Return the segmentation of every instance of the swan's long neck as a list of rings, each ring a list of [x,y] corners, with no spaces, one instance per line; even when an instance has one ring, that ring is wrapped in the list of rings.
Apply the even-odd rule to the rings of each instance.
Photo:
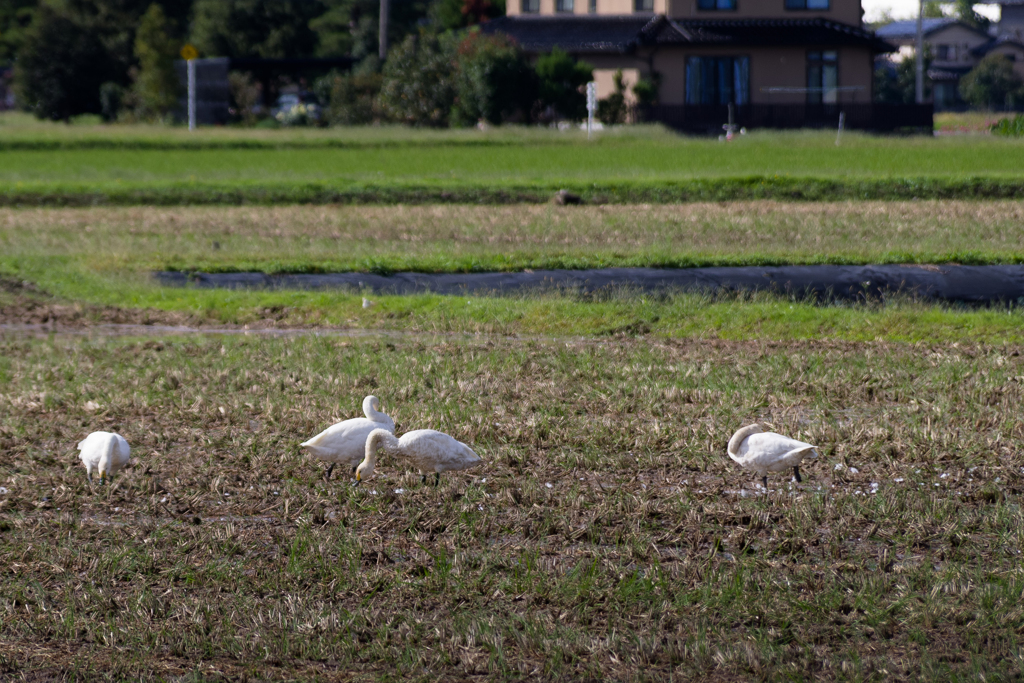
[[[371,395],[365,397],[363,403],[363,411],[365,416],[372,421],[384,423],[391,423],[391,419],[384,413],[379,410],[380,403],[377,397]]]
[[[366,443],[364,461],[357,467],[356,474],[357,481],[359,481],[364,477],[370,476],[375,468],[377,449],[382,447],[389,453],[393,453],[399,449],[399,441],[392,433],[385,429],[375,429],[368,435]]]
[[[762,430],[758,424],[753,424],[740,428],[731,438],[727,447],[729,456],[734,459],[739,458],[739,449],[745,439],[753,434],[762,433]]]

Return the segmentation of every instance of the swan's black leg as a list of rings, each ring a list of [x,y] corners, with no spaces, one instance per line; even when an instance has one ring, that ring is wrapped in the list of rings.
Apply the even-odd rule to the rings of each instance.
[[[331,474],[335,465],[335,463],[331,463],[326,472],[324,476],[325,480],[329,480],[331,476]]]
[[[802,482],[801,475],[800,475],[798,466],[794,466],[794,469],[793,467],[796,482],[798,483]]]
[[[766,475],[762,477],[763,486],[767,492],[767,477]]]
[[[426,476],[425,474],[421,474],[421,484],[425,484],[426,482]]]
[[[436,471],[435,476],[435,486],[436,488],[439,484],[440,477],[440,473]]]

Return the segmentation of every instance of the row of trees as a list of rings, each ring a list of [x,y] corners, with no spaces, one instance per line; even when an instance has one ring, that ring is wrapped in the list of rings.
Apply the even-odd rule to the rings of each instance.
[[[150,119],[170,92],[161,88],[159,97],[151,97],[172,73],[168,65],[184,42],[192,42],[203,56],[283,58],[288,57],[351,57],[359,61],[377,52],[379,0],[1,0],[0,5],[0,65],[13,62],[19,100],[42,118],[64,119],[81,113],[106,113],[114,105],[137,116]],[[468,26],[504,12],[504,0],[391,0],[389,40],[394,45],[426,25],[439,32]]]
[[[546,122],[561,119],[580,120],[586,116],[585,86],[593,77],[593,67],[557,49],[530,64],[518,46],[499,35],[489,36],[476,31],[436,33],[425,31],[409,36],[394,49],[380,72],[367,63],[347,74],[335,74],[317,84],[321,101],[329,102],[324,123],[347,125],[386,121],[422,126],[467,126],[483,121],[493,124]],[[607,124],[624,123],[629,116],[626,88],[621,72],[615,74],[615,92],[599,102],[598,117]],[[639,105],[654,104],[658,84],[643,79],[631,88]]]

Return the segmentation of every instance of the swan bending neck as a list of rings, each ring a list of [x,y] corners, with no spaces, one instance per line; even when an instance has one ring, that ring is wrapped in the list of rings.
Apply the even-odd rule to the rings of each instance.
[[[739,457],[739,449],[745,439],[753,434],[762,433],[762,430],[759,425],[755,423],[741,428],[732,436],[728,444],[728,455],[733,458]]]

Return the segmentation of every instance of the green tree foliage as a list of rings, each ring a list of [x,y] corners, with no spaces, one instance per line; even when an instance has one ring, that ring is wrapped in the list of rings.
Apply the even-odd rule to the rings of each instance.
[[[320,101],[329,103],[325,112],[328,123],[332,125],[357,125],[371,123],[379,117],[375,101],[381,90],[383,76],[377,68],[378,64],[375,58],[371,57],[347,74],[332,74],[316,84]],[[321,94],[321,89],[327,92]]]
[[[586,116],[586,97],[583,86],[592,79],[593,67],[585,62],[578,62],[562,50],[555,48],[550,54],[541,56],[537,61],[535,67],[538,79],[538,92],[541,105],[552,109],[558,117],[574,120],[580,120]]]
[[[0,64],[13,60],[22,43],[26,31],[31,24],[39,0],[1,0],[0,5]]]
[[[32,22],[19,39],[15,78],[20,102],[41,117],[64,119],[82,113],[100,112],[100,84],[108,83],[125,88],[130,84],[129,71],[135,64],[135,31],[153,0],[43,0],[33,14]],[[170,20],[168,25],[187,16],[192,0],[167,0],[159,3]]]
[[[627,119],[628,109],[625,97],[625,89],[623,72],[619,70],[613,75],[614,92],[607,97],[598,101],[597,116],[601,122],[608,125],[625,123]]]
[[[457,98],[453,112],[454,122],[471,125],[482,119],[494,125],[509,121],[524,121],[528,119],[537,94],[536,75],[521,50],[504,36],[488,36],[473,30],[458,46],[458,73],[456,86]]]
[[[384,115],[391,120],[416,126],[447,126],[455,102],[457,69],[456,38],[450,34],[437,34],[422,30],[419,34],[410,35],[391,52],[383,70],[383,80],[378,102]]]
[[[876,70],[874,81],[875,101],[890,104],[913,104],[916,99],[916,62],[914,56],[909,56],[891,66],[887,65]],[[931,83],[925,75],[925,96],[930,98],[931,88]],[[931,61],[930,53],[926,50],[925,57],[925,69],[926,73]]]
[[[310,26],[310,22],[323,14],[327,8],[321,0],[195,0],[191,34],[192,41],[203,55],[214,56],[280,58],[308,56],[315,53],[318,36]]]
[[[117,66],[97,34],[68,14],[46,3],[40,6],[24,36],[15,70],[15,87],[20,103],[41,119],[66,120],[80,113],[100,113],[99,85],[117,78]]]
[[[161,119],[177,104],[179,87],[179,81],[174,69],[174,61],[178,56],[180,43],[169,36],[167,19],[161,7],[154,3],[149,8],[142,18],[135,37],[135,53],[139,63],[138,77],[133,85],[139,108],[138,115],[145,119]]]
[[[984,58],[967,74],[960,81],[959,90],[963,99],[976,107],[993,109],[1012,106],[1024,97],[1022,78],[1013,70],[1013,63],[1004,55],[993,53]]]
[[[430,16],[433,22],[441,29],[450,30],[473,26],[504,15],[506,6],[505,0],[435,0],[430,8]]]
[[[988,18],[974,11],[974,4],[973,0],[954,0],[953,7],[953,13],[959,20],[980,30],[987,30],[991,22]]]
[[[943,10],[942,3],[937,0],[928,0],[924,3],[923,12],[923,18],[942,18],[946,16]]]

